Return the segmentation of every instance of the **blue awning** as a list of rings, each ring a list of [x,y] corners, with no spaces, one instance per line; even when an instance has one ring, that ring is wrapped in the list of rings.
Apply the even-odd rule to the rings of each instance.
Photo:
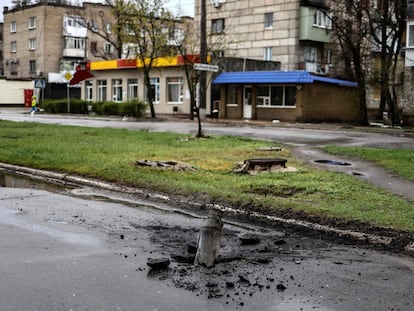
[[[320,82],[345,86],[356,87],[357,83],[355,82],[331,78],[312,75],[306,71],[251,71],[247,72],[223,72],[218,77],[213,80],[212,84],[313,84],[315,81]]]

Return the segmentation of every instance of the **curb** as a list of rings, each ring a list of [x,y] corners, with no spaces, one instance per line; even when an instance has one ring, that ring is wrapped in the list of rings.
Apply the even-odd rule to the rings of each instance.
[[[311,222],[293,219],[287,219],[275,216],[268,215],[258,212],[244,211],[221,205],[213,204],[204,205],[189,201],[183,200],[173,200],[171,196],[166,195],[153,192],[148,192],[142,189],[125,186],[119,186],[112,183],[104,182],[99,180],[82,177],[74,175],[59,173],[2,163],[0,163],[0,171],[15,174],[36,180],[69,186],[80,186],[80,185],[98,188],[123,193],[138,195],[144,197],[149,200],[160,200],[166,203],[172,203],[177,202],[183,205],[192,206],[199,209],[205,207],[218,209],[231,216],[242,217],[268,223],[284,225],[283,226],[299,228],[303,230],[318,232],[327,235],[335,236],[343,239],[356,241],[380,248],[391,248],[392,245],[401,242],[394,238],[390,237],[370,234],[349,230],[339,229],[334,227]],[[401,250],[414,257],[414,241],[401,246]]]

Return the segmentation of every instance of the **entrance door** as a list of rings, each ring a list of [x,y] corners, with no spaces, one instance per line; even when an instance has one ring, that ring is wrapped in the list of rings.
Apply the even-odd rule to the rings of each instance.
[[[243,118],[247,119],[251,119],[252,117],[252,87],[250,86],[244,86],[243,99]]]

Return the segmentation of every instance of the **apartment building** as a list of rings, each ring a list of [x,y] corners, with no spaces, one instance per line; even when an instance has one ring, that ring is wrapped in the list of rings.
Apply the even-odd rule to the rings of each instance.
[[[402,109],[407,112],[406,118],[411,118],[411,120],[414,120],[414,0],[407,0],[407,17],[406,40],[406,46],[404,52],[405,61],[404,80],[404,87],[403,96]]]
[[[212,54],[227,57],[250,58],[260,60],[281,62],[281,70],[305,70],[311,73],[315,73],[324,75],[334,68],[334,55],[329,46],[331,39],[330,33],[331,25],[329,14],[328,0],[295,0],[291,1],[279,0],[259,0],[255,1],[243,0],[213,0],[207,2],[207,24],[209,43]],[[195,1],[195,15],[197,25],[201,16],[200,1]]]
[[[85,16],[99,16],[95,25],[97,33],[100,29],[107,29],[108,40],[111,34],[110,29],[112,19],[110,7],[101,4],[85,3],[81,7],[68,4],[64,1],[46,0],[23,2],[12,7],[3,7],[4,24],[3,39],[3,56],[4,76],[8,79],[40,79],[45,80],[48,89],[52,88],[59,89],[59,84],[65,83],[64,73],[73,71],[79,63],[84,63],[89,60],[99,60],[105,56],[112,58],[113,49],[106,38],[97,35],[90,30],[90,24],[85,23]],[[103,25],[104,20],[108,23]]]

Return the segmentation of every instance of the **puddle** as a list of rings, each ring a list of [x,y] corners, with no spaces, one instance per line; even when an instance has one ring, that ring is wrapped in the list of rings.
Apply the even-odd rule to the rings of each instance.
[[[346,166],[350,166],[351,164],[346,162],[330,160],[315,160],[314,162],[323,164],[332,165]]]
[[[33,189],[38,190],[43,190],[51,192],[57,192],[61,193],[74,188],[67,186],[65,186],[50,182],[46,182],[19,175],[4,173],[0,172],[0,187],[15,188]]]

